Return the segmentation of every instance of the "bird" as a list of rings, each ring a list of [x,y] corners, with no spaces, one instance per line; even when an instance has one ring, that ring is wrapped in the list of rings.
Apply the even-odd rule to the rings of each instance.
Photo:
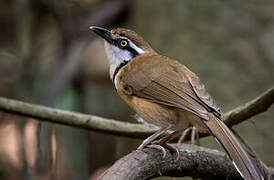
[[[193,131],[204,132],[210,132],[222,146],[235,167],[242,177],[247,180],[260,180],[264,179],[263,174],[258,166],[237,139],[229,127],[227,127],[223,121],[220,109],[197,75],[191,71],[184,65],[178,61],[159,54],[139,35],[135,32],[131,30],[123,28],[116,28],[109,30],[103,27],[95,26],[88,27],[103,39],[106,55],[110,66],[109,70],[110,76],[117,92],[124,101],[145,121],[160,127],[160,129],[143,141],[143,143],[137,148],[140,150],[147,148],[155,148],[161,150],[165,154],[165,149],[177,152],[168,142],[182,132],[185,134],[191,127]],[[158,141],[154,141],[169,129],[174,132]]]

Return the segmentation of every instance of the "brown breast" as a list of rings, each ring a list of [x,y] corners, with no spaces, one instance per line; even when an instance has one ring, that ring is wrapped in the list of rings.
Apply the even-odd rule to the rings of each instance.
[[[173,124],[174,126],[173,130],[184,129],[186,129],[190,124],[184,117],[184,111],[180,110],[177,108],[159,104],[140,97],[135,96],[131,94],[131,90],[130,87],[125,86],[125,84],[121,81],[120,81],[125,74],[131,70],[131,68],[139,68],[134,66],[133,60],[130,62],[122,68],[120,70],[117,74],[115,80],[115,86],[118,93],[125,102],[141,117],[146,121],[153,124],[161,127],[165,127],[169,125],[169,124]]]

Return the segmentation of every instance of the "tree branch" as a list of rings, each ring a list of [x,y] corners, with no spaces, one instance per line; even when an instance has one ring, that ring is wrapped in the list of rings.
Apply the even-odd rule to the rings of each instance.
[[[229,178],[234,179],[240,179],[240,178],[230,161],[229,162],[223,154],[214,150],[210,150],[205,148],[186,145],[179,149],[181,154],[179,160],[175,162],[170,153],[165,160],[161,160],[162,154],[159,152],[152,149],[146,149],[143,151],[135,151],[118,161],[102,175],[101,179],[124,179],[145,179],[161,175],[174,176],[189,176],[207,179],[224,179],[229,173]],[[155,127],[149,127],[139,124],[127,123],[95,116],[60,110],[9,99],[8,98],[0,97],[0,110],[11,113],[36,118],[46,121],[77,127],[88,129],[111,134],[136,138],[146,138],[158,129]],[[240,106],[224,114],[224,122],[229,126],[235,125],[255,115],[265,111],[274,103],[274,86],[261,95],[242,106]],[[269,172],[269,176],[273,176],[273,169],[267,168]],[[205,136],[208,134],[202,134]]]
[[[154,132],[158,128],[150,128],[140,124],[128,123],[123,122],[91,115],[89,115],[67,111],[51,108],[39,105],[34,105],[32,104],[6,98],[0,97],[0,110],[11,113],[24,116],[41,119],[41,120],[71,126],[92,130],[106,133],[137,138],[143,138]]]
[[[115,162],[115,164],[105,171],[105,173],[101,175],[100,180],[109,180],[107,179],[118,180],[122,179],[126,180],[149,179],[153,177],[164,176],[179,177],[190,176],[194,178],[198,178],[214,180],[223,179],[232,180],[242,179],[227,156],[222,152],[192,145],[184,144],[181,146],[177,146],[180,153],[179,160],[176,161],[172,155],[168,152],[166,158],[162,160],[162,152],[154,149],[148,148],[141,151],[140,150],[134,151],[126,156]]]
[[[157,127],[150,127],[139,124],[123,122],[115,120],[103,118],[101,117],[72,112],[41,106],[10,99],[2,97],[0,97],[0,110],[7,112],[30,117],[37,118],[42,120],[60,124],[72,126],[87,129],[106,133],[110,134],[123,136],[135,138],[145,138],[147,137],[157,130]],[[249,118],[265,111],[273,104],[274,100],[274,86],[259,96],[242,106],[240,106],[224,114],[224,122],[229,126],[236,125]],[[209,134],[203,134],[205,136]]]
[[[257,97],[247,103],[232,110],[224,114],[224,120],[227,126],[228,125],[230,127],[238,124],[245,120],[250,118],[256,115],[266,111],[274,102],[274,87],[272,87]]]

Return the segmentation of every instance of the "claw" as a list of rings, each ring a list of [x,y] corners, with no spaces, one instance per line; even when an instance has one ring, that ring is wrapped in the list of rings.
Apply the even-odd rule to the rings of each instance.
[[[165,159],[166,155],[166,149],[167,149],[171,151],[171,153],[174,153],[175,155],[176,162],[179,158],[179,153],[178,149],[169,144],[161,144],[163,145],[157,144],[152,144],[145,146],[147,147],[159,150],[160,152],[161,150],[163,154],[162,158]]]
[[[152,143],[153,139],[154,140],[161,134],[165,131],[172,127],[167,127],[159,130],[154,134],[145,140],[143,142],[137,149],[137,150],[141,150],[145,148],[146,147],[153,148],[163,152],[163,160],[166,156],[166,149],[170,150],[172,152],[170,153],[175,153],[176,161],[179,159],[179,153],[178,149],[167,143],[176,137],[178,133],[181,133],[181,131],[176,131],[170,134],[170,135],[163,138],[158,141]]]
[[[162,159],[165,159],[166,155],[166,149],[160,145],[154,144],[150,144],[152,145],[147,145],[147,147],[159,150],[160,152],[161,150],[163,154]]]
[[[176,161],[179,160],[179,153],[178,149],[167,143],[165,144],[162,145],[162,146],[170,150],[172,154],[175,154],[175,159]]]

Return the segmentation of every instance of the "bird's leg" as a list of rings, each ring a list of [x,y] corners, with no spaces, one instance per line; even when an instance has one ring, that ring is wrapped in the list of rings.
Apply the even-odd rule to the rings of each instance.
[[[200,141],[199,132],[196,128],[196,140],[197,144],[196,145],[200,146]]]
[[[161,139],[160,140],[158,143],[159,144],[163,144],[167,143],[173,139],[180,133],[182,132],[179,130],[177,131],[175,131],[169,135],[165,137],[164,137]]]
[[[157,146],[164,147],[165,147],[165,148],[170,150],[173,153],[175,153],[176,160],[178,160],[179,156],[179,152],[178,149],[167,143],[176,137],[179,133],[181,133],[180,129],[179,131],[176,131],[170,134],[170,135],[163,138],[158,142],[156,143],[160,145]],[[164,153],[163,158],[165,158],[165,154]]]
[[[178,141],[177,145],[179,145],[183,143],[186,139],[187,135],[189,134],[192,129],[192,127],[188,127],[190,128],[185,129],[182,134]]]
[[[151,145],[151,142],[158,138],[158,137],[166,131],[170,129],[172,126],[173,125],[169,125],[169,126],[162,128],[157,131],[149,137],[143,141],[141,145],[137,148],[139,150],[144,149],[146,146],[147,148],[150,143]]]
[[[190,134],[191,142],[191,144],[198,145],[200,145],[199,138],[199,133],[196,127],[193,126],[188,128],[184,131],[183,132],[179,140],[178,141],[177,145],[179,145],[185,141],[188,134]]]
[[[168,130],[173,126],[171,124],[170,126],[163,128],[160,129],[151,136],[144,140],[142,144],[138,147],[138,150],[142,149],[146,147],[153,148],[163,152],[163,160],[166,156],[166,149],[168,149],[172,152],[176,154],[176,159],[177,161],[179,157],[179,153],[178,149],[173,147],[172,145],[168,144],[168,142],[175,138],[178,134],[179,133],[181,133],[181,131],[176,131],[165,137],[159,140],[159,141],[152,144],[152,140],[153,141],[163,133]]]
[[[199,138],[199,133],[196,127],[193,126],[192,128],[191,137],[191,144],[196,145],[198,145],[199,147],[200,143]]]

